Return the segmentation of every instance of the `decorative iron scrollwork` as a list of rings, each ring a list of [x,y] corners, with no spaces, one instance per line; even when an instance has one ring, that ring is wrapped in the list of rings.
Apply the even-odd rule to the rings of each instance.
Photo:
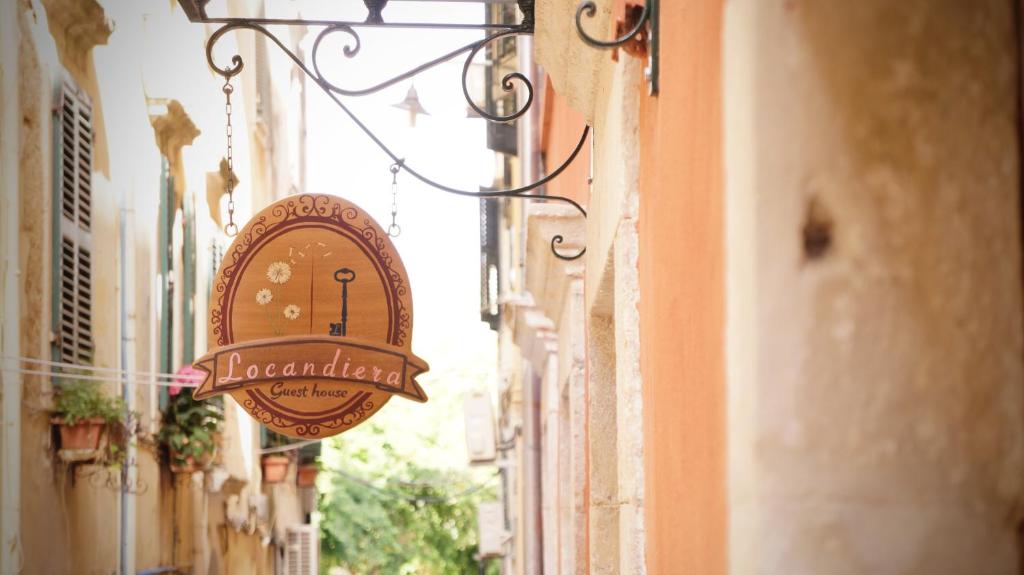
[[[583,17],[592,18],[596,15],[597,7],[595,0],[584,0],[578,5],[575,15],[575,25],[578,36],[586,45],[600,49],[615,49],[621,47],[631,55],[647,59],[647,65],[644,72],[650,94],[657,94],[659,87],[659,0],[645,0],[643,7],[627,4],[625,22],[620,23],[620,29],[628,26],[628,30],[612,40],[599,40],[587,33],[583,25]]]
[[[596,15],[597,6],[594,0],[585,0],[578,5],[575,16],[575,24],[577,32],[582,41],[593,48],[610,49],[620,47],[637,38],[645,29],[651,14],[650,2],[644,4],[641,14],[636,19],[632,28],[623,35],[610,41],[604,41],[596,39],[588,34],[583,28],[583,17],[592,18]]]
[[[482,198],[508,198],[531,199],[566,203],[574,207],[586,218],[586,211],[579,203],[569,197],[532,194],[560,175],[577,158],[585,143],[590,131],[589,126],[585,127],[575,147],[569,156],[546,175],[535,181],[510,189],[481,191],[461,190],[438,182],[422,174],[394,152],[342,101],[341,97],[361,96],[374,93],[408,79],[462,54],[466,55],[462,76],[463,95],[471,108],[484,119],[491,122],[511,122],[527,113],[534,101],[534,87],[528,77],[520,72],[507,73],[500,82],[504,91],[512,91],[521,86],[526,90],[524,103],[511,113],[502,114],[491,113],[477,105],[469,95],[468,76],[471,62],[487,44],[510,36],[532,34],[532,0],[520,0],[520,5],[526,4],[529,11],[524,19],[531,27],[520,26],[489,34],[483,38],[441,55],[391,78],[363,88],[348,88],[340,86],[327,78],[321,70],[319,59],[324,40],[332,34],[343,33],[352,40],[341,49],[345,58],[355,58],[363,47],[360,38],[354,26],[347,23],[324,23],[313,44],[308,63],[287,46],[261,22],[256,20],[236,19],[216,30],[207,41],[206,52],[209,67],[227,80],[240,73],[245,66],[240,55],[232,56],[230,65],[218,67],[213,55],[215,44],[229,32],[236,30],[251,30],[265,36],[283,52],[308,76],[371,141],[405,172],[427,185],[439,190],[458,195]],[[558,234],[551,241],[552,252],[562,260],[574,260],[583,256],[585,249],[573,254],[562,254],[555,248],[564,242],[564,238]],[[387,2],[379,0],[367,0],[368,9],[373,4],[370,16],[378,15]]]

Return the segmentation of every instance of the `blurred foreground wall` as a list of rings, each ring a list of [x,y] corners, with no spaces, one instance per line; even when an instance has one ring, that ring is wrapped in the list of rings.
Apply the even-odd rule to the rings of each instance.
[[[589,208],[585,230],[573,210],[546,202],[505,221],[511,234],[501,326],[504,386],[500,394],[506,436],[521,428],[516,464],[523,467],[509,495],[517,529],[509,550],[517,573],[944,573],[1019,573],[1022,481],[1024,477],[1024,339],[1021,254],[1021,46],[1018,2],[835,2],[824,0],[686,0],[661,3],[660,91],[649,96],[643,73],[644,59],[583,46],[572,25],[577,1],[541,0],[537,5],[536,72],[545,79],[537,152],[549,171],[571,151],[585,123],[594,127],[586,174],[569,174],[548,185],[548,193],[577,198]],[[611,38],[629,3],[600,2],[585,29],[596,38]],[[585,258],[567,263],[551,256],[549,241],[564,232],[569,248],[587,246]]]

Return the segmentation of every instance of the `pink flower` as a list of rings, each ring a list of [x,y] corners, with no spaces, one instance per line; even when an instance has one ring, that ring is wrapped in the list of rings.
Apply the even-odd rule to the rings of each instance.
[[[175,385],[170,386],[168,390],[169,396],[175,396],[179,394],[183,387],[196,387],[202,380],[204,376],[204,372],[195,368],[191,365],[185,365],[178,369],[173,380]]]

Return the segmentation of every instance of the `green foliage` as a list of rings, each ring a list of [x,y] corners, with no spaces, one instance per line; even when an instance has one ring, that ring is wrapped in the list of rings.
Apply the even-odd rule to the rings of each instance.
[[[196,401],[187,393],[180,393],[171,398],[164,416],[163,424],[157,438],[168,447],[173,465],[187,466],[190,457],[195,464],[203,464],[211,458],[216,450],[217,434],[224,416],[220,407],[209,401]]]
[[[137,420],[134,413],[127,413],[123,397],[104,394],[100,382],[82,380],[67,383],[59,387],[56,397],[55,415],[61,418],[63,425],[73,426],[89,419],[100,418],[105,422],[107,434],[106,441],[102,446],[100,453],[94,463],[112,468],[120,468],[124,463],[126,451],[124,447],[135,432],[134,428]]]
[[[321,494],[321,564],[323,569],[338,565],[360,575],[383,574],[430,574],[479,573],[479,565],[473,557],[477,550],[476,503],[495,497],[493,482],[478,490],[473,487],[479,484],[465,474],[429,468],[399,455],[382,437],[375,447],[358,447],[339,439],[334,446],[341,451],[322,463],[331,485]]]
[[[110,396],[104,393],[99,383],[94,381],[73,381],[60,387],[56,397],[56,415],[60,417],[66,425],[73,426],[83,420],[94,418],[100,418],[110,425],[125,421],[125,406],[122,398],[117,396]]]
[[[130,425],[126,422],[108,423],[107,428],[108,433],[107,440],[100,457],[97,463],[105,466],[109,468],[121,469],[125,462],[127,451],[125,447],[130,439],[130,436],[135,433],[134,425]],[[138,420],[133,416],[130,420],[133,424]]]

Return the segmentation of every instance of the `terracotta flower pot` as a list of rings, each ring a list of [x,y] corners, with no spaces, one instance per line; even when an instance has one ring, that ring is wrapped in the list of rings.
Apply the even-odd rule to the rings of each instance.
[[[262,458],[263,472],[263,480],[267,483],[279,483],[283,481],[287,472],[289,461],[288,456],[276,455],[267,455]]]
[[[315,481],[319,470],[316,464],[304,464],[299,467],[297,473],[297,485],[300,487],[311,487],[315,486]]]
[[[62,450],[98,450],[101,436],[106,422],[101,418],[92,418],[80,420],[73,425],[65,425],[63,418],[52,418],[53,423],[59,426],[61,445]]]

